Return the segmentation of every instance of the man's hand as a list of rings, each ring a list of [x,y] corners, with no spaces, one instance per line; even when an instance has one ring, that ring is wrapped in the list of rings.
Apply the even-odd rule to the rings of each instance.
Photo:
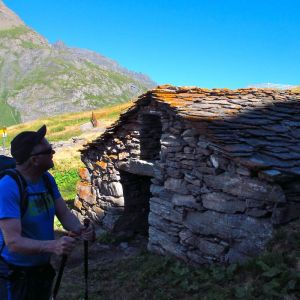
[[[54,253],[58,255],[69,255],[72,251],[74,248],[76,243],[76,239],[72,237],[68,236],[64,236],[56,240],[55,243]]]
[[[82,227],[80,236],[81,236],[82,239],[86,241],[94,242],[96,238],[95,231],[95,229],[92,223],[90,222],[89,222],[87,227],[85,226]]]

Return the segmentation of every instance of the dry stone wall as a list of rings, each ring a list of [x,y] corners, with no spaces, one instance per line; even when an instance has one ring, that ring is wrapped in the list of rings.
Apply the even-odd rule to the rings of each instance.
[[[150,200],[150,212],[149,217],[150,231],[148,248],[159,253],[171,253],[180,258],[197,263],[212,262],[238,261],[256,255],[263,250],[266,243],[273,235],[273,225],[277,224],[276,213],[276,207],[282,203],[286,203],[286,197],[281,187],[276,183],[271,184],[254,177],[249,169],[237,165],[230,159],[215,151],[213,146],[205,137],[197,135],[190,123],[174,120],[164,125],[164,133],[161,140],[161,160],[155,163],[156,170],[151,190],[153,196]]]
[[[125,175],[121,179],[122,172],[128,173],[128,175],[133,174],[149,178],[149,193],[150,191],[150,178],[154,177],[153,170],[153,161],[159,158],[159,151],[153,151],[153,147],[159,147],[159,141],[161,132],[158,130],[159,137],[153,139],[154,134],[157,123],[151,125],[149,122],[156,116],[156,120],[160,121],[160,115],[153,114],[147,117],[152,106],[139,108],[141,113],[138,118],[134,115],[121,124],[120,129],[117,135],[101,141],[95,141],[93,148],[82,158],[87,167],[81,170],[81,181],[77,186],[78,195],[75,201],[75,206],[81,211],[110,230],[116,230],[130,219],[134,223],[134,215],[128,207],[138,206],[136,203],[131,202],[135,195],[145,194],[141,188],[140,182],[140,178],[137,178],[135,183],[131,182],[130,194],[125,197],[131,201],[129,205],[125,205],[124,193]],[[149,194],[147,203],[140,207],[140,210],[144,210],[149,203]],[[143,147],[143,157],[147,160],[140,160],[141,152],[141,143]],[[151,129],[144,133],[146,128]],[[136,186],[135,191],[132,185]],[[136,209],[138,214],[138,207]]]
[[[205,136],[198,133],[192,123],[179,117],[164,104],[149,100],[138,104],[134,109],[134,113],[120,119],[115,131],[107,132],[102,138],[89,145],[82,158],[88,168],[81,170],[82,181],[78,184],[78,196],[75,201],[76,208],[111,230],[134,229],[129,226],[133,224],[136,230],[141,226],[148,226],[147,233],[149,237],[148,250],[163,254],[171,254],[185,261],[193,263],[220,263],[242,261],[261,252],[274,233],[275,227],[288,221],[297,216],[293,207],[299,208],[299,196],[300,186],[297,180],[282,183],[267,179],[223,153]],[[125,195],[124,181],[122,177],[123,172],[151,179],[148,183],[142,182],[132,184],[129,197]],[[135,199],[127,208],[126,198]],[[147,194],[147,183],[151,193]],[[148,207],[145,199],[149,200]],[[151,131],[145,132],[147,127]],[[130,189],[131,184],[126,182]]]

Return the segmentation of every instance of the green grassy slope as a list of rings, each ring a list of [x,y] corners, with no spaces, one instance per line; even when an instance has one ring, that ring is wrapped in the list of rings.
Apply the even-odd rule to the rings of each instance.
[[[17,110],[6,103],[5,99],[2,99],[0,96],[0,128],[9,126],[20,123],[21,122],[21,118],[20,114]]]

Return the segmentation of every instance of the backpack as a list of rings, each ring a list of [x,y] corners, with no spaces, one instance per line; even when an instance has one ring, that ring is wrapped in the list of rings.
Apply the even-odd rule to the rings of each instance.
[[[10,176],[16,183],[17,184],[20,196],[20,206],[21,218],[23,217],[26,212],[28,205],[28,200],[27,183],[25,179],[17,169],[15,169],[16,165],[15,160],[12,158],[7,156],[1,155],[0,156],[0,180],[6,175]],[[43,179],[47,190],[51,195],[54,200],[54,192],[50,181],[48,176],[47,176],[45,172],[43,175]]]

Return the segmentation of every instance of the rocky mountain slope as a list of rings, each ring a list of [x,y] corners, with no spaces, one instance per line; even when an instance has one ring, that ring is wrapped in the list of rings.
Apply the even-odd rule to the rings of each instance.
[[[92,51],[75,48],[69,48],[61,42],[52,45],[42,36],[25,25],[19,17],[6,7],[4,3],[0,0],[0,108],[1,112],[0,119],[0,126],[6,126],[35,119],[37,118],[69,112],[88,110],[107,105],[126,101],[156,85],[148,76],[127,70],[114,61]]]

